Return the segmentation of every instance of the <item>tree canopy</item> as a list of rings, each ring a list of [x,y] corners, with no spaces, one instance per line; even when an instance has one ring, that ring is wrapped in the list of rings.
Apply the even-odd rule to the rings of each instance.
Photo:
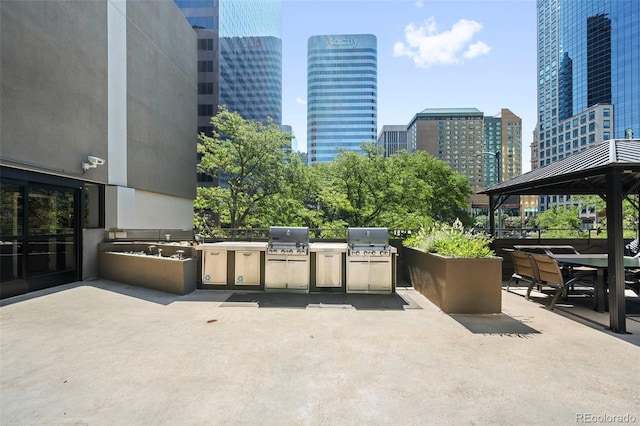
[[[291,135],[282,131],[273,121],[265,125],[243,119],[239,114],[222,109],[210,120],[216,132],[211,137],[201,134],[197,152],[202,156],[197,170],[214,178],[218,185],[198,188],[194,222],[197,229],[206,234],[206,228],[264,228],[273,225],[307,226],[311,228],[344,228],[350,226],[375,226],[393,228],[414,229],[432,219],[451,222],[457,218],[469,222],[466,211],[470,189],[465,176],[453,172],[447,164],[424,152],[410,153],[402,152],[385,159],[380,147],[372,143],[361,144],[363,152],[341,151],[333,162],[308,166],[299,153],[291,153],[289,148]]]

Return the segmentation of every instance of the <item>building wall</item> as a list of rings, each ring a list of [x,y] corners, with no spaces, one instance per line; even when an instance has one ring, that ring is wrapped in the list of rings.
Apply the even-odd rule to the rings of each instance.
[[[486,187],[484,172],[484,160],[478,153],[485,151],[484,128],[484,113],[474,108],[436,108],[432,109],[426,109],[416,115],[408,125],[410,142],[415,146],[417,150],[425,151],[437,158],[448,163],[453,171],[467,176],[470,187],[474,193]],[[473,195],[473,203],[489,199],[484,195]]]
[[[3,0],[0,9],[0,65],[1,73],[0,100],[0,154],[3,164],[83,179],[81,164],[90,155],[107,158],[107,1],[83,2],[53,1],[40,2]],[[107,167],[92,170],[91,180],[107,182]]]
[[[195,199],[196,179],[195,167],[197,160],[196,147],[197,107],[196,102],[197,76],[196,35],[171,0],[163,1],[152,0],[143,1],[136,0],[127,2],[127,167],[128,181],[127,186],[146,191],[188,199]]]
[[[310,163],[331,162],[338,153],[338,148],[356,152],[362,152],[360,145],[364,142],[376,143],[377,137],[377,38],[372,34],[344,34],[342,35],[320,35],[310,37],[308,41],[307,92],[307,150]]]
[[[384,125],[378,137],[378,144],[384,151],[384,156],[388,157],[402,150],[409,151],[407,141],[407,125]]]
[[[120,196],[141,191],[136,208],[143,213],[150,194],[163,201],[168,212],[181,211],[180,216],[164,215],[162,228],[192,227],[192,215],[183,208],[195,199],[196,133],[196,38],[194,32],[171,0],[136,1],[114,0],[75,2],[60,0],[37,2],[3,0],[0,9],[1,73],[0,163],[4,166],[108,185]],[[82,165],[89,155],[105,159],[106,164],[83,172]],[[145,221],[142,214],[136,220],[125,224],[136,228],[149,228],[158,224]],[[117,205],[105,204],[107,213]],[[120,227],[124,224],[116,221],[111,226]]]

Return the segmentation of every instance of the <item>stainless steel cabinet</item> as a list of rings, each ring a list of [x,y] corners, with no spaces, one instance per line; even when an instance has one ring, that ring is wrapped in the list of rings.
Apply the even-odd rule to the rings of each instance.
[[[297,256],[277,255],[273,256],[267,256],[265,268],[265,289],[308,290],[309,284],[309,260],[308,256],[301,257]]]
[[[352,291],[365,291],[369,290],[370,273],[369,262],[367,258],[359,258],[355,259],[352,259],[347,262],[347,292]]]
[[[392,258],[379,258],[367,256],[361,257],[348,257],[347,266],[347,292],[361,292],[384,293],[391,292],[392,286]]]
[[[292,289],[308,289],[309,285],[309,259],[307,258],[301,259],[289,258],[287,262],[287,288]]]
[[[373,291],[387,291],[391,290],[392,272],[390,259],[378,260],[371,259],[370,264],[370,278],[369,289]]]
[[[267,258],[265,268],[265,288],[274,288],[283,289],[287,287],[287,261],[285,257],[281,258]]]
[[[316,287],[342,287],[342,253],[338,251],[334,252],[316,252]]]
[[[260,277],[260,251],[235,251],[235,286],[246,285],[260,285],[259,275]]]
[[[202,252],[203,262],[202,280],[203,284],[214,284],[225,285],[227,281],[227,254],[226,250],[206,250]]]

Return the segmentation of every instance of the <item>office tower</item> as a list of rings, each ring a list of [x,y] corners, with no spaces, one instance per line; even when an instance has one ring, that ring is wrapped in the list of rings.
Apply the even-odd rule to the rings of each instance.
[[[378,145],[384,149],[384,156],[388,157],[402,150],[409,151],[407,144],[407,125],[383,125],[382,129],[378,137]]]
[[[211,133],[210,117],[216,114],[219,105],[225,105],[228,110],[237,112],[246,119],[259,121],[265,123],[270,117],[276,124],[281,124],[282,116],[282,52],[281,29],[281,0],[248,1],[226,0],[174,0],[196,32],[198,39],[198,124],[199,132]]]
[[[536,154],[532,153],[532,158],[538,158],[533,168],[544,166],[580,151],[594,144],[613,138],[630,138],[640,133],[640,26],[640,2],[627,0],[537,0],[538,28],[538,118]],[[561,203],[567,200],[562,196],[545,197],[540,198],[540,209],[545,210],[551,203]]]
[[[196,36],[174,3],[169,0],[158,0],[153,2],[108,0],[69,3],[64,0],[43,1],[3,1],[0,5],[0,69],[0,136],[0,248],[0,297],[7,297],[64,283],[97,277],[98,273],[98,246],[105,238],[106,230],[124,236],[131,230],[148,230],[151,234],[163,229],[189,236],[193,226],[193,201],[196,195],[196,119]]]
[[[269,117],[278,125],[282,124],[282,63],[281,0],[242,1],[234,0],[219,0],[219,14],[220,30],[219,37],[220,59],[219,78],[220,90],[219,105],[225,105],[229,111],[236,111],[246,119],[266,123]]]
[[[508,109],[504,108],[496,116],[485,116],[484,147],[484,151],[493,153],[500,152],[500,170],[496,170],[496,162],[489,163],[485,170],[484,175],[488,187],[502,181],[507,180],[522,174],[522,119]]]
[[[521,174],[521,118],[512,113],[509,109],[502,109],[500,113],[494,116],[486,116],[476,108],[430,108],[422,111],[414,116],[408,126],[408,144],[417,150],[424,151],[449,164],[453,171],[467,176],[469,185],[473,193],[470,200],[470,206],[474,215],[487,214],[489,204],[487,195],[476,194],[477,192],[498,182]]]
[[[310,37],[308,41],[307,96],[307,150],[310,164],[332,161],[341,149],[358,152],[362,152],[360,145],[364,142],[376,143],[377,135],[377,40],[374,35],[364,34],[349,34],[345,35],[320,35]]]
[[[198,75],[197,118],[198,134],[203,133],[210,135],[213,130],[210,123],[210,118],[217,113],[219,94],[219,20],[218,16],[219,0],[174,0],[196,33],[198,54],[197,65]]]

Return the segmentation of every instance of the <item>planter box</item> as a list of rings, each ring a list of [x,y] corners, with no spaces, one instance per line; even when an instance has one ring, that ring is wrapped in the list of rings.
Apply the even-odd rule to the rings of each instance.
[[[196,270],[197,258],[178,259],[166,257],[136,255],[121,252],[107,251],[100,251],[98,258],[98,275],[102,278],[123,283],[181,295],[194,291],[196,287]],[[182,249],[178,245],[177,249]]]
[[[450,314],[489,314],[501,312],[502,258],[498,257],[470,259],[464,258],[451,258],[432,253],[428,253],[413,248],[403,247],[404,260],[412,286],[440,308],[444,312]]]

